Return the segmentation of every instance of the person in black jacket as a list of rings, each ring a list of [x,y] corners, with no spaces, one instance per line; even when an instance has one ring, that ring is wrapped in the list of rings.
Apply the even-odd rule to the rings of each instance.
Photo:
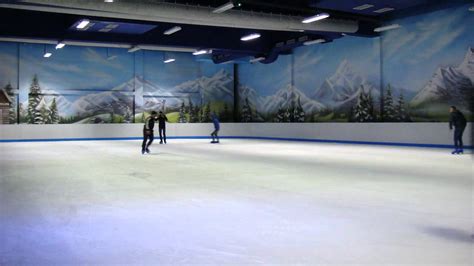
[[[163,140],[165,144],[167,143],[166,138],[166,123],[168,120],[168,119],[165,114],[161,111],[160,111],[158,116],[159,126],[160,144],[163,144]]]
[[[467,124],[466,118],[464,116],[455,106],[451,106],[450,109],[450,119],[449,124],[450,130],[452,130],[454,126],[454,142],[455,150],[451,153],[454,154],[462,154],[463,152],[463,145],[462,136]]]
[[[158,118],[158,115],[156,111],[152,111],[150,116],[148,116],[145,120],[143,131],[142,154],[149,153],[150,153],[149,147],[152,143],[154,139],[154,128],[155,122]]]

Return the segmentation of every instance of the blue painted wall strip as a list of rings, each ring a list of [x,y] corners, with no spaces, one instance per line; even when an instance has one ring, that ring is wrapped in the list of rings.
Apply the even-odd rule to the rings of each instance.
[[[453,148],[453,145],[437,144],[424,144],[410,143],[388,142],[377,142],[361,141],[339,140],[312,139],[304,138],[286,138],[272,137],[250,136],[222,136],[221,139],[239,139],[262,140],[287,141],[308,142],[331,143],[346,144],[369,145],[395,146],[410,147],[439,148]],[[0,143],[27,142],[53,142],[76,141],[113,141],[136,140],[142,140],[142,137],[117,137],[115,138],[72,138],[50,139],[11,139],[13,140],[4,139],[0,140]],[[210,136],[171,136],[167,139],[210,139]],[[474,146],[465,146],[465,149],[474,149]]]

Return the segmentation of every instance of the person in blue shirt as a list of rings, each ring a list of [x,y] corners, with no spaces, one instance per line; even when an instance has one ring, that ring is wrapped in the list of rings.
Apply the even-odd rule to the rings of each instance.
[[[214,125],[214,130],[211,134],[212,139],[211,143],[219,143],[219,140],[218,133],[220,129],[220,123],[218,118],[216,114],[212,112],[211,119]]]

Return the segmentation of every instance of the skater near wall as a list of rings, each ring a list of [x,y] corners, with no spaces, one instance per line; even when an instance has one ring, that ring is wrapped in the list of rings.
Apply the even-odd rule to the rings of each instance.
[[[211,119],[214,125],[214,130],[211,134],[212,139],[211,143],[219,143],[219,140],[218,133],[220,129],[220,123],[218,118],[216,114],[212,112]]]
[[[450,130],[452,130],[454,126],[454,142],[455,150],[451,153],[454,154],[462,154],[463,152],[463,140],[462,142],[463,133],[466,127],[467,121],[466,123],[466,119],[464,116],[455,106],[451,106],[450,111],[450,119],[449,124]]]
[[[152,111],[150,116],[148,116],[145,120],[143,131],[142,153],[142,154],[149,153],[151,153],[150,152],[149,148],[152,143],[154,139],[154,130],[155,121],[157,121],[158,117],[158,115],[156,111]]]
[[[165,144],[167,143],[166,136],[166,123],[168,120],[168,119],[165,114],[161,111],[160,110],[158,117],[159,124],[159,128],[160,144],[163,144],[163,140]]]

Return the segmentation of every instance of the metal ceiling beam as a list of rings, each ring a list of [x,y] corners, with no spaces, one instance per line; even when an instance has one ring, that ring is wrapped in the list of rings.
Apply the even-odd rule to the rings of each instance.
[[[209,26],[239,28],[259,30],[286,31],[319,31],[353,33],[357,32],[359,28],[358,21],[354,20],[346,20],[329,18],[315,23],[305,24],[301,23],[303,17],[290,16],[252,12],[248,11],[232,10],[219,14],[212,13],[213,7],[208,7],[145,1],[123,0],[110,4],[95,0],[73,0],[69,1],[55,0],[26,0],[12,1],[0,0],[0,7],[47,12],[70,14],[85,16],[91,16],[147,21],[164,22],[182,24],[202,25]]]

